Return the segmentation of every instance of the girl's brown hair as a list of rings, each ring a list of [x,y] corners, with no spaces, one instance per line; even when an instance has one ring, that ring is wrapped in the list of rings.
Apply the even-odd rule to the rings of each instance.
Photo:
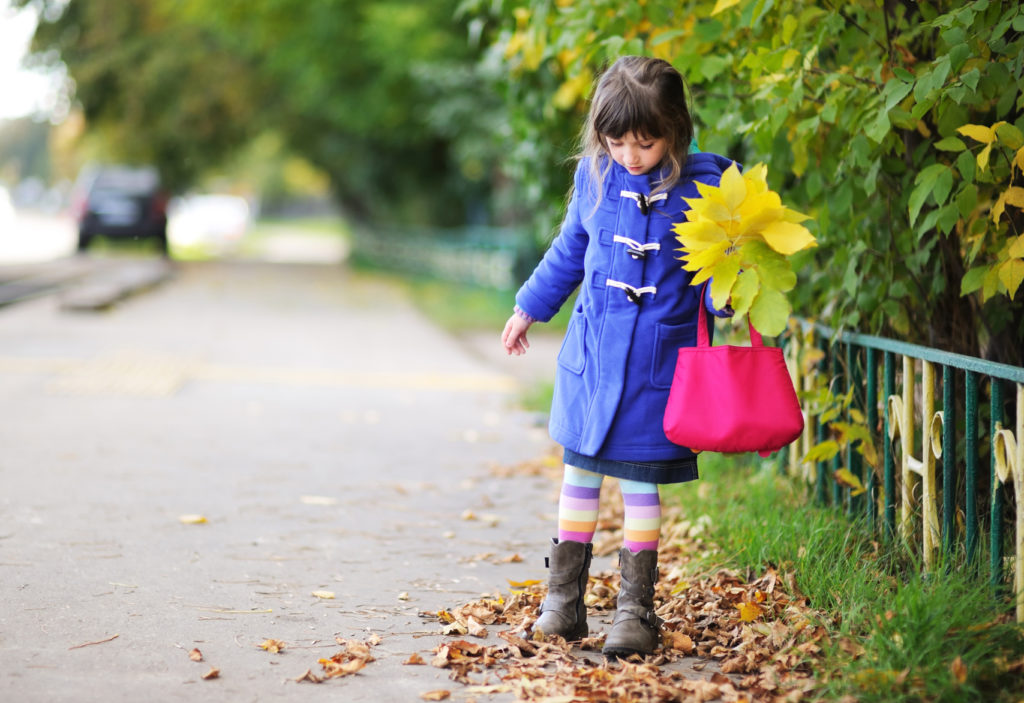
[[[650,57],[626,56],[620,58],[602,74],[596,85],[581,139],[580,157],[590,157],[593,185],[602,193],[601,183],[613,164],[606,143],[607,138],[618,139],[631,132],[639,138],[662,139],[666,140],[666,154],[660,167],[661,177],[653,192],[669,191],[681,177],[693,136],[693,126],[683,80],[678,71],[666,61]]]

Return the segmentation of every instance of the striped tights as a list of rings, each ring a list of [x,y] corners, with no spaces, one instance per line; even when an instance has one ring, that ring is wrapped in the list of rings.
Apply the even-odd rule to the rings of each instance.
[[[602,475],[566,465],[560,497],[558,533],[559,541],[591,542],[596,530],[600,492],[603,479]],[[657,484],[619,479],[624,505],[624,546],[634,553],[644,550],[657,550],[659,545],[661,514],[660,498]]]

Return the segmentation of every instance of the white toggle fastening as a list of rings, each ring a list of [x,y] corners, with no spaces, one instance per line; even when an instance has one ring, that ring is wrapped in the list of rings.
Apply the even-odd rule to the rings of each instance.
[[[628,237],[620,235],[614,235],[613,240],[616,243],[620,243],[624,244],[628,247],[627,251],[633,259],[643,259],[646,255],[646,251],[660,251],[660,243],[656,242],[642,244]]]
[[[663,200],[667,200],[668,194],[664,192],[648,196],[643,194],[621,189],[620,196],[632,198],[637,204],[643,215],[647,215],[650,207],[655,203]]]
[[[606,286],[618,288],[626,292],[627,296],[631,302],[639,304],[641,295],[646,294],[655,295],[657,290],[656,286],[646,286],[638,288],[623,282],[617,281],[610,278],[606,280]]]

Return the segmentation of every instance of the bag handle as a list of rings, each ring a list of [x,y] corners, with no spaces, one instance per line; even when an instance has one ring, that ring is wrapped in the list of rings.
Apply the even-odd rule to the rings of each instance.
[[[697,347],[711,347],[708,332],[708,324],[705,300],[708,284],[710,283],[706,282],[702,285],[699,300],[698,326],[697,335]],[[750,338],[752,347],[763,347],[763,342],[762,335],[755,329],[751,322],[748,314],[747,319]]]

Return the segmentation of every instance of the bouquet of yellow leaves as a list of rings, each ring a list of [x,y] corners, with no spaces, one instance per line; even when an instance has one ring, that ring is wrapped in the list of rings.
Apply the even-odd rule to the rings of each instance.
[[[701,197],[686,200],[691,209],[686,213],[688,220],[673,227],[681,246],[683,269],[696,272],[691,285],[699,285],[711,278],[711,296],[716,307],[723,308],[730,302],[738,318],[749,314],[751,323],[762,335],[775,336],[785,329],[791,308],[785,294],[796,285],[796,276],[787,257],[800,250],[816,246],[815,237],[800,223],[809,217],[783,206],[777,193],[769,189],[766,180],[767,166],[759,164],[741,173],[735,161],[723,174],[718,187],[696,183]]]

